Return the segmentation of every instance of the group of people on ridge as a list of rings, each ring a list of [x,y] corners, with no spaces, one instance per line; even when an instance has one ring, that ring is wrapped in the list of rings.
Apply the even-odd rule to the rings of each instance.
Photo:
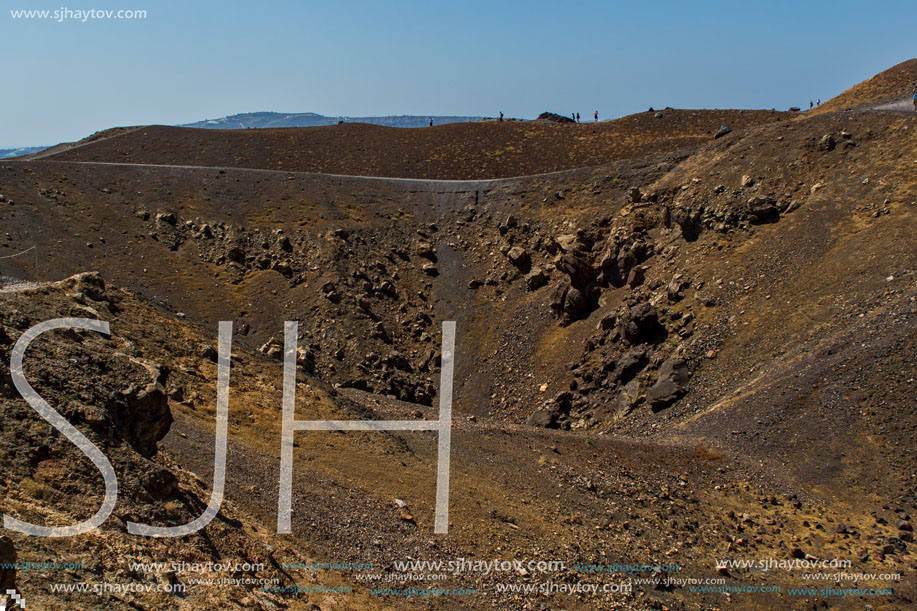
[[[579,123],[580,121],[580,114],[577,112],[573,113],[571,113],[571,118],[572,118],[574,122]],[[598,111],[594,111],[594,122],[598,122]]]

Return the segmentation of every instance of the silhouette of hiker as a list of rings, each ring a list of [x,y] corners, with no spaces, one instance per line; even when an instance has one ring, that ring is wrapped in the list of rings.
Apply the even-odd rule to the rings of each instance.
[[[595,111],[594,116],[594,121],[597,122],[598,120],[598,113],[599,112]]]
[[[499,116],[499,121],[502,122],[503,122],[504,118],[504,115],[502,111],[500,111]]]
[[[809,109],[812,110],[813,108],[813,103],[810,99],[810,104]]]
[[[816,102],[816,106],[820,106],[820,100],[819,98]]]
[[[581,122],[580,121],[580,115],[577,111],[575,118],[577,123]]]
[[[429,121],[429,126],[432,127],[433,125],[433,118],[431,117]]]
[[[576,115],[575,113],[571,113],[571,116],[574,122],[576,122]]]

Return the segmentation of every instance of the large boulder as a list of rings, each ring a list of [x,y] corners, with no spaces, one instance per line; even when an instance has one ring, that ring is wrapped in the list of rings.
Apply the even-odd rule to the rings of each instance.
[[[713,137],[716,139],[720,138],[732,132],[732,129],[728,125],[724,123],[719,128]]]
[[[671,210],[670,217],[671,221],[681,228],[682,235],[686,241],[696,241],[703,228],[703,211],[700,209],[677,206]]]
[[[655,325],[658,325],[658,313],[653,305],[648,302],[642,302],[631,307],[629,312],[632,320],[642,329],[648,329]]]
[[[761,224],[778,220],[779,214],[776,199],[760,196],[751,198],[747,201],[747,205],[749,220],[752,224]]]
[[[531,260],[530,256],[526,250],[519,246],[515,246],[508,251],[506,256],[510,260],[512,264],[521,269],[528,269]]]
[[[640,401],[639,380],[633,380],[620,389],[612,401],[612,408],[615,419],[621,418],[631,413]]]
[[[259,349],[260,352],[273,359],[279,360],[283,358],[283,345],[279,340],[272,336],[268,341],[263,344]]]
[[[427,242],[421,242],[416,245],[415,252],[416,254],[421,257],[430,259],[435,261],[436,255],[436,251],[434,247],[431,243]]]
[[[301,347],[298,347],[296,353],[296,362],[298,367],[309,373],[313,373],[315,370],[315,354],[310,350],[305,349]]]
[[[551,112],[543,112],[538,116],[536,120],[541,121],[553,122],[560,123],[574,123],[575,121],[570,117],[565,116],[561,115]]]
[[[621,313],[618,319],[618,330],[622,338],[629,344],[637,344],[657,339],[665,334],[665,329],[660,325],[656,308],[648,302],[641,302]]]
[[[527,420],[529,424],[546,428],[557,428],[562,417],[569,413],[572,406],[573,397],[571,393],[566,391],[560,393],[552,400],[545,402],[542,407],[531,414]]]
[[[128,441],[143,455],[149,457],[157,452],[157,444],[168,432],[173,421],[164,384],[164,374],[146,385],[131,385],[115,399],[113,404],[109,408],[109,413],[113,414],[114,424],[120,437]]]
[[[544,270],[540,266],[536,266],[531,269],[530,273],[525,276],[525,281],[529,290],[536,290],[547,284],[548,278]]]
[[[652,241],[645,235],[641,233],[634,236],[626,242],[620,242],[609,238],[598,264],[599,274],[598,282],[603,285],[619,287],[629,284],[634,287],[642,281],[642,276],[640,271],[630,274],[634,269],[651,255],[653,248]]]
[[[564,255],[558,263],[558,268],[567,273],[572,271],[573,275],[568,283],[562,282],[555,286],[551,306],[557,316],[561,318],[564,324],[583,318],[595,308],[597,297],[597,288],[594,282],[582,283],[591,273],[591,268],[577,267],[583,260],[577,257],[568,257]],[[571,265],[563,265],[564,261]]]
[[[589,310],[589,303],[586,294],[575,286],[571,286],[566,294],[566,298],[563,305],[563,311],[574,319],[578,318]]]
[[[596,329],[602,331],[608,331],[613,329],[616,327],[617,319],[616,313],[612,312],[611,313],[605,314],[597,324]]]
[[[558,414],[556,410],[550,405],[545,405],[534,412],[528,417],[527,422],[528,424],[544,428],[556,428],[557,424]]]
[[[70,277],[66,279],[61,283],[61,287],[71,291],[80,293],[93,301],[102,302],[108,302],[109,298],[106,292],[106,286],[104,280],[98,272],[84,272]]]
[[[152,468],[142,477],[142,484],[144,488],[152,497],[158,500],[164,500],[170,497],[178,487],[178,480],[172,472],[163,468]]]
[[[562,317],[564,310],[564,306],[566,299],[566,295],[570,287],[568,283],[559,283],[554,286],[552,297],[551,307],[555,312],[555,316]]]
[[[554,239],[556,244],[563,252],[572,253],[577,251],[584,252],[590,250],[592,246],[592,242],[581,229],[573,233],[561,234]]]
[[[594,282],[595,278],[595,274],[590,264],[583,258],[573,253],[567,253],[560,256],[556,263],[556,268],[561,272],[569,276],[571,285],[580,289],[584,289]]]
[[[685,360],[675,357],[665,360],[659,370],[656,382],[649,388],[646,394],[646,399],[653,411],[659,411],[669,406],[683,396],[687,390],[687,386],[690,376]]]
[[[613,370],[610,376],[611,380],[625,384],[635,377],[649,361],[646,351],[641,348],[633,348],[628,350],[615,361],[613,366]]]

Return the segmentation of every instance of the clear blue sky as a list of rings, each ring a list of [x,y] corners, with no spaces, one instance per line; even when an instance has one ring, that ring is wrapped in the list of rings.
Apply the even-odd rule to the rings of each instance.
[[[772,108],[807,105],[810,98],[829,98],[866,77],[917,54],[917,6],[914,2],[814,1],[621,2],[461,1],[444,2],[376,1],[271,2],[122,0],[4,0],[0,31],[4,54],[0,69],[0,147],[49,144],[76,139],[111,126],[157,123],[180,123],[250,111],[313,112],[330,115],[453,114],[532,118],[544,110],[608,118],[643,110],[650,106]],[[13,19],[9,9],[60,9],[63,5],[70,9],[145,9],[147,19],[67,21]]]

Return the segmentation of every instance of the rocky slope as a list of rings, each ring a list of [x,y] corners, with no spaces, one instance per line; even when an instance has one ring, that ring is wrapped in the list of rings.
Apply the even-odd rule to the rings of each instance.
[[[813,114],[844,110],[866,106],[873,106],[911,97],[917,89],[917,59],[910,59],[888,69],[866,80],[843,92],[812,111]]]
[[[620,560],[679,563],[689,577],[726,579],[731,586],[782,588],[780,593],[728,596],[679,586],[635,587],[629,595],[532,597],[498,590],[507,576],[455,575],[444,583],[477,590],[476,606],[498,608],[757,608],[842,607],[904,608],[914,603],[914,585],[905,577],[885,596],[789,595],[788,588],[808,585],[796,573],[717,567],[719,558],[846,558],[857,571],[904,574],[915,568],[909,519],[917,509],[913,449],[917,275],[914,115],[863,110],[741,125],[715,139],[719,119],[680,123],[648,140],[655,116],[637,118],[620,158],[594,167],[508,180],[437,181],[331,177],[270,169],[275,160],[294,159],[299,145],[240,153],[240,161],[207,168],[109,164],[127,159],[157,164],[177,136],[176,166],[224,160],[230,147],[197,151],[197,133],[130,132],[45,160],[7,162],[1,167],[0,257],[38,245],[40,257],[0,259],[4,275],[45,280],[96,268],[122,299],[112,307],[76,300],[70,285],[49,289],[42,314],[89,307],[119,324],[138,355],[169,368],[165,388],[174,422],[153,459],[150,445],[112,419],[106,430],[126,453],[126,473],[158,460],[185,486],[179,465],[207,482],[212,463],[214,321],[233,320],[238,352],[230,426],[231,512],[239,511],[246,536],[320,559],[374,561],[391,573],[394,561],[409,558],[561,558],[570,565]],[[436,419],[440,322],[457,320],[452,516],[449,536],[432,538],[435,439],[427,433],[303,434],[298,448],[294,536],[274,538],[280,397],[280,342],[284,320],[299,320],[300,417]],[[461,607],[460,600],[442,596],[419,602],[378,595],[351,573],[295,574],[289,579],[353,585],[355,593],[314,601],[320,606]],[[420,157],[409,175],[434,176],[447,163],[477,178],[475,156]],[[519,584],[596,582],[595,576],[572,570],[558,574],[516,574]],[[171,517],[136,486],[137,510],[164,521]],[[601,149],[597,133],[569,155],[575,165]],[[7,312],[27,312],[37,298],[11,292]],[[534,168],[552,156],[525,151],[517,167]],[[339,165],[363,174],[376,166],[342,156]],[[23,461],[8,481],[36,476]],[[481,136],[478,126],[453,126],[470,131],[452,141]],[[590,126],[549,125],[538,129],[587,130]],[[23,328],[4,318],[11,337]]]
[[[9,532],[2,539],[3,562],[19,562],[20,570],[4,570],[4,582],[22,592],[28,608],[57,609],[225,608],[240,609],[309,609],[308,596],[279,595],[261,590],[262,579],[283,588],[310,583],[282,568],[276,557],[309,560],[263,529],[229,501],[215,520],[197,534],[175,539],[140,538],[127,533],[127,521],[159,525],[184,524],[196,519],[206,504],[211,486],[158,450],[173,423],[172,407],[182,392],[176,382],[189,374],[176,368],[180,349],[164,360],[150,346],[166,337],[143,327],[162,315],[131,294],[106,284],[97,274],[86,273],[46,286],[2,293],[0,323],[0,400],[3,508],[6,515],[43,526],[67,526],[89,518],[101,503],[105,487],[99,472],[79,449],[35,413],[14,388],[8,367],[13,345],[24,331],[41,322],[62,317],[110,320],[111,336],[76,329],[47,332],[34,341],[26,353],[24,374],[37,393],[96,445],[113,464],[118,481],[117,507],[100,528],[74,538],[40,538]],[[223,579],[240,580],[242,585],[225,588],[197,584],[195,580]],[[193,329],[170,329],[186,342],[206,339]],[[165,569],[145,571],[134,563],[164,562]]]

